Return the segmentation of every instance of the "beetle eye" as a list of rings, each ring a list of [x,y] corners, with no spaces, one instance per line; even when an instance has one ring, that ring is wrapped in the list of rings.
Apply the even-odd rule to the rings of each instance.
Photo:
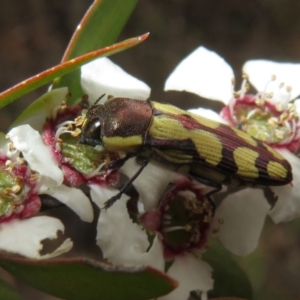
[[[90,146],[102,145],[101,134],[101,122],[97,119],[98,120],[93,119],[95,120],[88,120],[84,125],[82,128],[82,130],[80,138],[80,143],[85,144],[92,145]]]

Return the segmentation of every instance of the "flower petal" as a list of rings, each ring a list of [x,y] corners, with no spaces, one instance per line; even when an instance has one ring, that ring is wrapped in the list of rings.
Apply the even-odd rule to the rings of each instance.
[[[38,259],[53,257],[68,251],[72,248],[73,244],[70,239],[66,239],[60,247],[56,249],[52,254],[40,255],[39,251],[42,250],[43,246],[41,242],[46,239],[53,239],[57,238],[57,231],[61,231],[64,232],[64,226],[60,220],[46,216],[33,217],[33,218],[18,220],[17,219],[4,223],[0,224],[0,248],[3,250],[19,254],[28,257]]]
[[[10,151],[9,146],[8,139],[7,139],[5,134],[1,132],[0,133],[0,154],[1,154],[8,157],[12,159],[17,157],[18,155],[19,157],[19,151],[15,149],[15,150]]]
[[[191,291],[196,290],[202,292],[202,296],[206,297],[205,296],[206,293],[213,288],[212,269],[207,263],[194,257],[192,254],[185,254],[187,255],[177,257],[167,273],[179,282],[179,287],[169,294],[163,297],[160,297],[159,300],[177,300],[188,299]]]
[[[292,183],[284,186],[278,186],[270,187],[275,194],[278,198],[278,199],[274,207],[269,213],[270,217],[272,218],[275,223],[277,223],[285,221],[289,221],[295,218],[300,216],[300,159],[289,151],[282,149],[275,149],[279,152],[289,161],[292,166],[293,170],[293,179]]]
[[[225,60],[218,55],[218,54],[203,47],[199,47],[182,61],[178,65],[168,78],[165,84],[164,91],[172,90],[183,91],[187,91],[209,99],[221,101],[227,105],[233,94],[232,80],[234,79],[234,74],[232,69]]]
[[[218,235],[219,239],[228,250],[237,255],[246,255],[252,252],[257,246],[267,213],[269,212],[270,206],[265,199],[262,190],[247,188],[230,195],[225,198],[217,209],[214,221],[222,220],[225,222],[221,226]]]
[[[168,185],[172,179],[174,173],[170,170],[159,165],[154,162],[150,162],[145,168],[141,174],[136,178],[133,184],[137,190],[139,194],[139,200],[143,203],[145,211],[148,211],[157,207],[157,204],[161,196]],[[130,159],[121,169],[121,173],[125,174],[130,178],[135,174],[140,167],[136,162],[135,159]]]
[[[145,230],[137,224],[132,222],[127,212],[126,202],[127,202],[129,196],[123,195],[114,205],[107,210],[101,210],[97,228],[98,230],[96,240],[102,251],[105,258],[115,264],[126,266],[136,266],[149,265],[160,270],[164,270],[164,263],[162,246],[157,237],[155,239],[150,250],[147,252],[149,245],[148,237]],[[105,201],[116,194],[119,191],[94,185],[91,185],[91,196],[94,202],[101,208],[103,207]]]
[[[97,59],[81,67],[81,84],[84,92],[88,94],[90,103],[94,103],[102,94],[111,95],[115,97],[127,97],[137,99],[145,100],[149,98],[151,90],[148,85],[127,73],[117,65],[107,58],[105,57],[103,58]]]
[[[278,91],[278,88],[281,83],[284,82],[286,86],[292,87],[291,94],[291,99],[296,98],[300,93],[300,86],[298,80],[300,76],[300,64],[290,63],[282,63],[266,60],[250,60],[252,61],[247,61],[243,67],[243,71],[248,74],[249,80],[253,86],[258,90],[256,91],[274,92]],[[271,82],[266,89],[266,83],[271,79],[272,75],[276,75],[276,81]],[[286,92],[285,87],[282,92]]]
[[[82,190],[74,188],[69,187],[65,185],[59,185],[61,186],[55,188],[46,190],[44,193],[50,195],[66,205],[70,208],[77,214],[78,214],[82,221],[88,222],[92,222],[93,220],[93,209],[90,201],[88,197],[84,194]]]
[[[60,185],[63,181],[63,174],[52,154],[51,148],[46,145],[38,132],[28,125],[21,125],[10,130],[7,135],[13,143],[15,148],[22,152],[26,161],[30,164],[30,168],[38,172],[43,178],[43,183],[49,187],[54,187]]]
[[[300,110],[300,100],[298,97],[297,100],[296,98],[294,102],[295,108],[295,109],[299,116]]]
[[[217,113],[210,109],[198,108],[196,109],[189,109],[188,111],[192,113],[209,119],[225,124],[227,124],[225,120]]]

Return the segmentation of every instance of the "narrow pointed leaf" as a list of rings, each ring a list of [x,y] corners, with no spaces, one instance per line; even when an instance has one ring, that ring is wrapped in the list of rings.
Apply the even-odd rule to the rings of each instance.
[[[81,21],[76,30],[64,55],[62,62],[69,60],[81,55],[109,45],[115,42],[137,3],[137,0],[95,0]],[[76,70],[63,76],[55,81],[53,86],[54,88],[66,86],[68,87],[73,97],[68,101],[72,102],[83,94],[80,84],[80,70]]]
[[[114,267],[104,263],[84,258],[67,259],[59,259],[40,261],[18,258],[9,258],[5,256],[0,256],[0,265],[9,272],[26,283],[44,292],[64,299],[81,300],[91,299],[112,300],[143,300],[152,299],[169,293],[177,286],[177,282],[165,274],[150,267],[130,268],[126,268]]]
[[[218,243],[215,242],[209,250],[203,254],[203,259],[210,264],[213,269],[214,289],[208,293],[211,298],[224,297],[248,299],[249,300],[253,298],[252,288],[249,279],[245,273],[227,250]]]
[[[0,280],[0,299],[17,300],[21,300],[21,299],[20,295],[16,292],[12,286],[5,281],[1,279]]]
[[[99,50],[94,51],[71,60],[67,61],[49,69],[38,74],[24,81],[5,91],[0,94],[0,108],[10,103],[18,98],[43,85],[50,82],[56,78],[62,76],[91,61],[96,58],[108,56],[134,46],[140,43],[146,39],[149,34],[144,34],[144,35],[126,40],[121,42]]]

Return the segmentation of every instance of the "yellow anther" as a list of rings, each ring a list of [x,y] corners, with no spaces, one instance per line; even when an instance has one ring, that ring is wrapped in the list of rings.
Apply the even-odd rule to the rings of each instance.
[[[8,160],[5,162],[5,166],[8,167],[13,167],[14,165],[12,161],[10,160]]]
[[[69,125],[68,123],[66,128],[68,131],[72,131],[73,130],[73,126],[70,122]]]
[[[9,142],[8,145],[9,152],[10,150],[11,152],[16,150],[16,149],[12,142]]]
[[[274,94],[273,92],[268,92],[270,93],[265,93],[265,97],[269,99],[273,98]]]
[[[67,105],[65,101],[62,101],[61,104],[61,108],[62,110],[66,109]]]
[[[255,103],[259,106],[263,106],[265,103],[265,99],[261,98],[256,98]]]
[[[240,93],[236,92],[233,92],[233,97],[235,98],[239,98],[240,97]]]
[[[217,220],[220,225],[224,224],[225,220],[224,222],[224,219],[220,218]]]
[[[283,111],[284,108],[283,103],[279,102],[278,101],[275,105],[276,109],[279,111]]]
[[[75,137],[79,136],[81,134],[81,130],[78,128],[76,128],[72,133],[71,135]]]
[[[192,230],[192,226],[190,224],[186,224],[184,227],[184,229],[186,232],[190,232]]]
[[[22,188],[21,187],[20,185],[14,185],[11,189],[12,193],[16,194],[20,192]]]
[[[279,84],[279,88],[283,88],[285,85],[285,83],[283,82]]]
[[[248,80],[249,78],[248,74],[247,73],[243,73],[242,75],[242,79]]]
[[[284,131],[280,130],[276,130],[275,132],[275,136],[279,139],[283,139],[284,137]]]
[[[77,127],[82,126],[85,120],[86,119],[82,116],[77,116],[79,117],[75,118],[74,122],[75,121],[76,128]]]
[[[292,87],[290,86],[286,86],[286,90],[287,92],[291,92],[292,91]]]
[[[18,164],[20,164],[21,165],[26,163],[25,159],[21,157],[17,157],[16,159]]]
[[[216,234],[220,231],[220,227],[214,227],[212,230],[213,235],[214,234]]]
[[[289,114],[287,112],[283,112],[280,116],[280,121],[283,122],[288,119]]]
[[[35,181],[39,179],[40,175],[37,173],[32,174],[30,175],[30,179],[31,181]]]

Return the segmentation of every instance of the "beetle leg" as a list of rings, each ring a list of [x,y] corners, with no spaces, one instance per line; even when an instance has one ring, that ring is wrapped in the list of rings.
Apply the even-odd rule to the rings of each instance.
[[[126,161],[132,157],[133,157],[137,154],[133,153],[130,153],[126,154],[123,158],[117,159],[113,161],[108,165],[108,169],[118,169],[122,167]]]
[[[104,203],[104,209],[107,209],[113,205],[122,195],[133,182],[140,174],[147,165],[149,161],[146,157],[143,162],[139,162],[141,166],[137,172],[132,176],[128,182],[126,182],[117,194],[109,199]]]
[[[220,185],[215,189],[211,191],[205,195],[212,208],[212,218],[215,215],[216,205],[214,201],[212,200],[211,196],[216,193],[218,193],[221,189],[222,191],[222,185]]]
[[[222,190],[222,185],[219,183],[214,182],[204,178],[190,174],[190,177],[195,180],[203,184],[209,186],[214,187],[216,188],[206,194],[205,195],[212,208],[213,214],[212,212],[212,216],[214,216],[216,208],[216,203],[212,200],[211,196],[216,193],[217,193]]]

